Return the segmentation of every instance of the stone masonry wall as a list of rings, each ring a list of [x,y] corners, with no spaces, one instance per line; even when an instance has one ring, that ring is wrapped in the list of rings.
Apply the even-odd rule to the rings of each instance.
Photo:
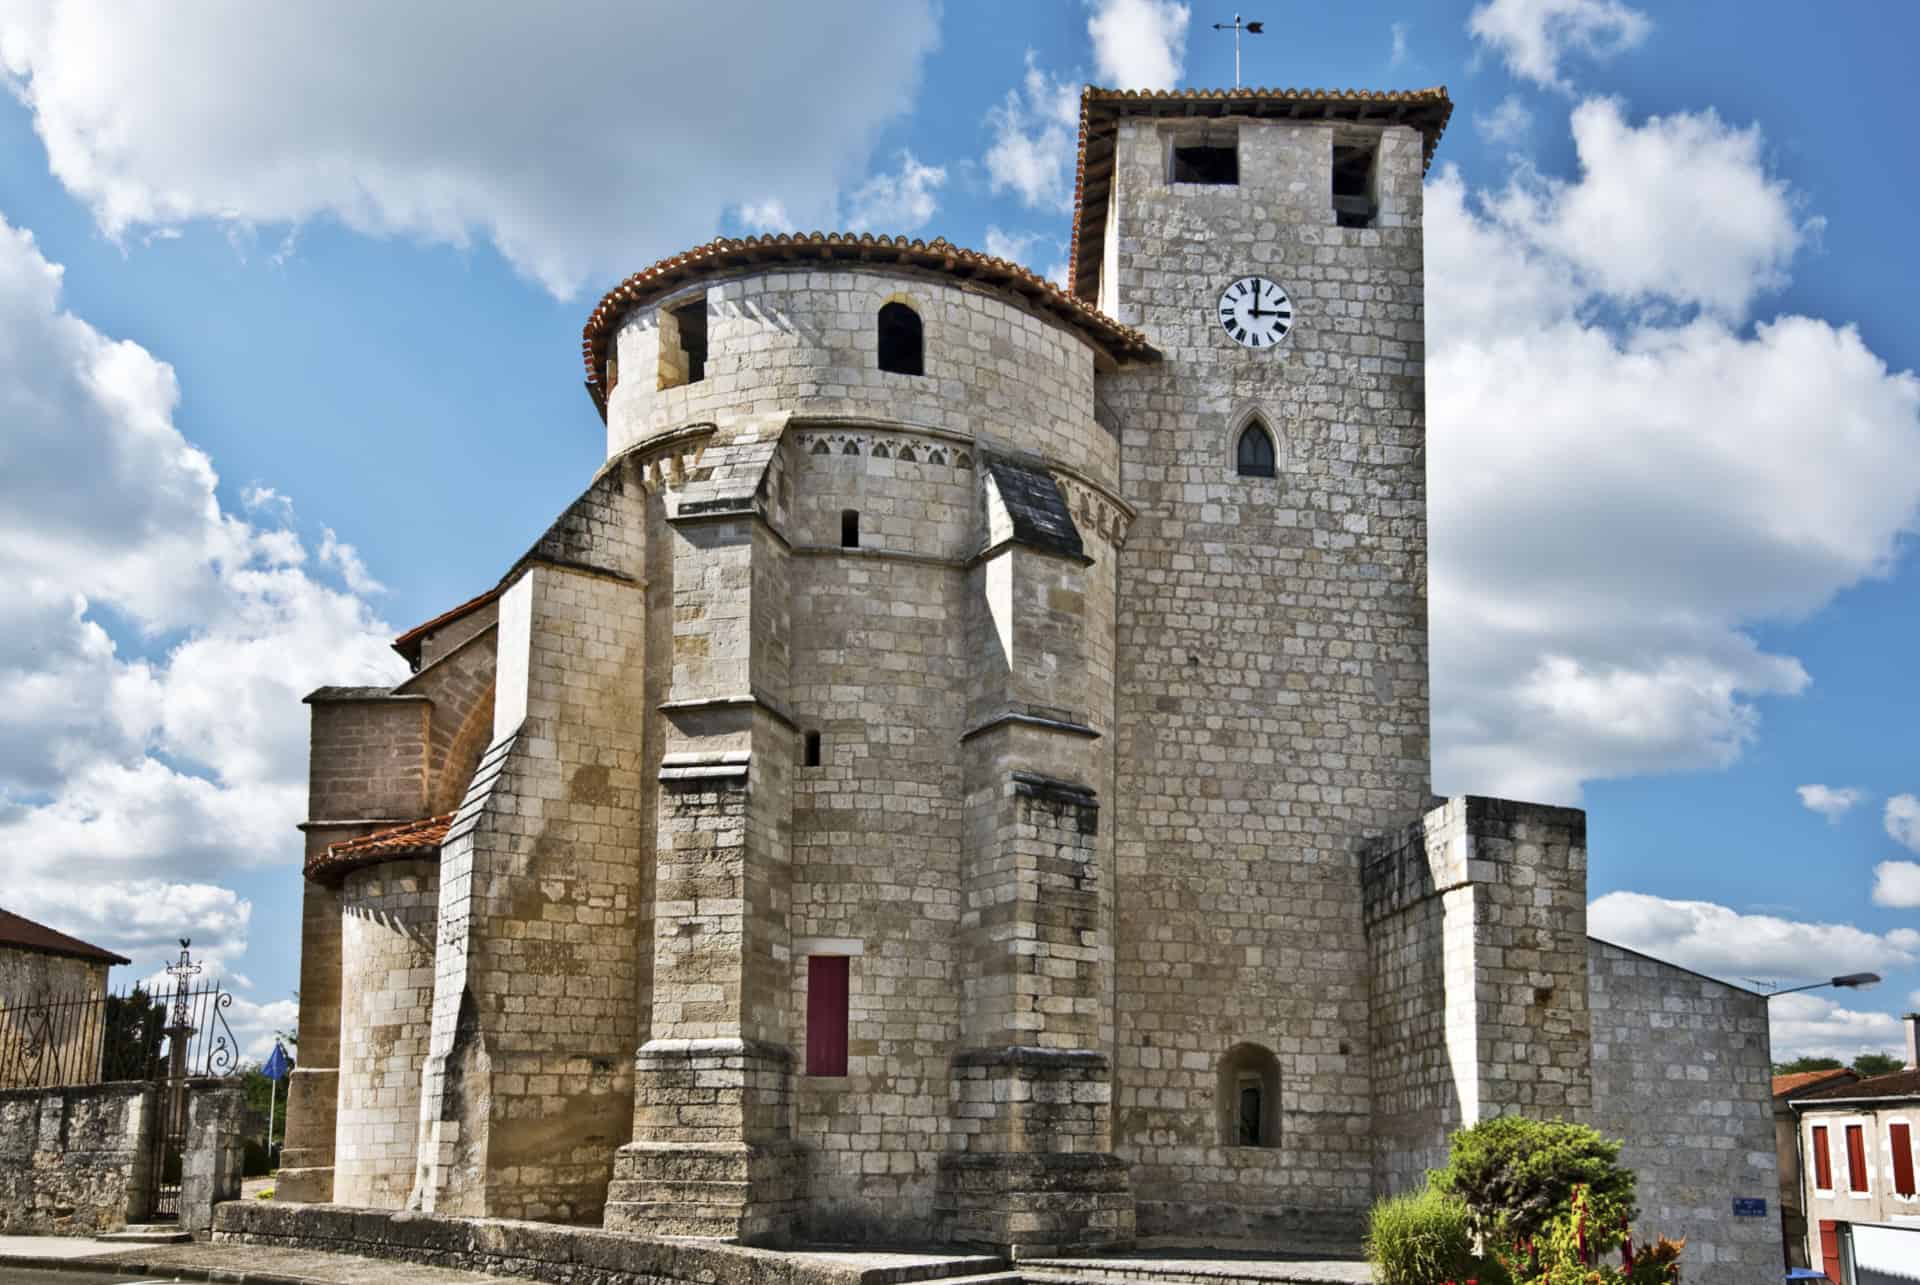
[[[155,1086],[142,1082],[121,1082],[95,1086],[0,1091],[0,1234],[88,1234],[110,1230],[147,1217],[152,1200],[152,1131],[158,1127]]]
[[[367,1207],[404,1207],[414,1184],[421,1079],[431,1025],[438,884],[437,861],[389,862],[351,873],[342,885],[341,1028],[333,1200]]]
[[[620,378],[609,399],[607,419],[609,457],[637,442],[685,424],[781,410],[803,417],[868,419],[996,439],[1040,453],[1111,484],[1116,472],[1112,438],[1087,431],[1093,420],[1094,351],[1071,327],[1030,312],[1011,299],[943,277],[882,267],[750,271],[689,289],[629,315],[616,337]],[[709,352],[704,381],[659,389],[659,313],[698,298],[704,290],[707,303]],[[877,369],[877,313],[883,303],[897,298],[912,304],[923,318],[926,375],[916,377]]]
[[[1691,1285],[1738,1285],[1779,1275],[1781,1259],[1777,1161],[1772,1117],[1769,1031],[1765,996],[1720,983],[1605,942],[1589,939],[1594,1101],[1593,1123],[1606,1135],[1624,1139],[1621,1161],[1637,1173],[1640,1214],[1636,1230],[1643,1241],[1657,1234],[1687,1238],[1684,1276]],[[1740,1196],[1767,1199],[1767,1217],[1735,1217],[1731,1202]]]
[[[1381,228],[1338,229],[1331,206],[1332,127],[1303,122],[1212,121],[1213,136],[1238,128],[1239,185],[1167,184],[1163,132],[1191,125],[1123,117],[1116,140],[1113,268],[1102,294],[1114,316],[1143,329],[1166,359],[1101,377],[1101,411],[1121,428],[1121,493],[1137,510],[1120,559],[1118,611],[1117,949],[1116,1150],[1133,1161],[1141,1232],[1272,1236],[1304,1221],[1357,1220],[1372,1197],[1370,1023],[1358,872],[1361,842],[1417,818],[1429,794],[1420,137],[1408,128],[1381,133],[1380,173],[1394,200]],[[1276,1147],[1223,1146],[1215,1103],[1221,1058],[1242,1043],[1277,1055],[1281,1117]],[[1259,271],[1286,286],[1297,310],[1292,335],[1271,351],[1241,350],[1218,324],[1218,296],[1235,278]],[[1255,411],[1276,434],[1277,478],[1239,478],[1234,467],[1235,430]]]
[[[1503,1113],[1587,1121],[1593,1102],[1585,924],[1586,855],[1584,815],[1578,811],[1469,796],[1457,798],[1368,848],[1363,869],[1364,915],[1371,963],[1374,1048],[1378,1050],[1373,1086],[1376,1181],[1384,1191],[1405,1191],[1445,1159],[1448,1132]]]
[[[46,1041],[46,1028],[21,1023],[16,1013],[14,1022],[0,1016],[0,1062],[12,1076],[12,1083],[0,1078],[0,1089],[37,1086],[49,1083],[90,1083],[96,1079],[101,1055],[103,1032],[98,1021],[55,1022],[52,1041]],[[109,968],[108,962],[0,947],[0,1010],[60,1000],[84,1000],[105,995]],[[33,1058],[23,1056],[29,1046],[40,1050]]]

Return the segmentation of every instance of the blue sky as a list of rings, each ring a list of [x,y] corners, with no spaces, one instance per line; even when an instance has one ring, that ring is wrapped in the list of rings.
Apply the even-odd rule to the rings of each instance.
[[[0,439],[0,582],[19,587],[0,614],[0,845],[7,906],[159,965],[172,937],[191,932],[239,980],[252,1036],[288,1019],[296,968],[306,689],[398,676],[387,638],[488,586],[586,481],[602,455],[601,425],[580,385],[579,330],[599,292],[628,272],[718,234],[821,226],[938,236],[1059,272],[1070,229],[1073,97],[1081,83],[1202,87],[1232,83],[1231,9],[1155,0],[929,3],[835,0],[814,6],[576,5],[563,29],[532,13],[445,21],[437,5],[188,3],[134,15],[90,2],[0,4]],[[1718,975],[1791,982],[1866,967],[1888,977],[1875,992],[1776,1002],[1778,1053],[1895,1047],[1897,1014],[1920,1001],[1920,765],[1912,752],[1920,457],[1920,330],[1903,290],[1920,268],[1909,231],[1920,196],[1901,133],[1917,20],[1906,6],[1492,0],[1491,4],[1270,6],[1242,51],[1249,85],[1451,89],[1457,107],[1429,180],[1428,267],[1437,787],[1577,803],[1589,809],[1595,931]]]

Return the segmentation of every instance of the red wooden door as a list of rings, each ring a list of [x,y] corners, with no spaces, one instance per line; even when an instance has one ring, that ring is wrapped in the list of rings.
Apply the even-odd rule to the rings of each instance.
[[[808,995],[806,1039],[808,1076],[840,1077],[847,1075],[849,999],[849,958],[844,956],[810,956],[808,960]]]

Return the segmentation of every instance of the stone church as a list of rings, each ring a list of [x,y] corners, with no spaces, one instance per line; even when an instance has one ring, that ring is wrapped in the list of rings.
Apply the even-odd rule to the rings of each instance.
[[[1732,1219],[1729,1198],[1775,1191],[1764,1005],[1754,996],[1587,938],[1584,816],[1575,810],[1430,794],[1422,182],[1452,108],[1446,92],[1085,91],[1068,288],[944,241],[817,235],[720,240],[658,262],[609,291],[584,328],[585,385],[606,427],[606,464],[494,587],[397,639],[414,672],[395,688],[314,691],[301,985],[301,1053],[278,1197],[745,1239],[976,1243],[1033,1254],[1164,1237],[1242,1244],[1356,1235],[1369,1203],[1442,1160],[1449,1128],[1503,1111],[1588,1119],[1629,1140],[1651,1226],[1693,1236],[1689,1268],[1774,1261],[1778,1227]]]

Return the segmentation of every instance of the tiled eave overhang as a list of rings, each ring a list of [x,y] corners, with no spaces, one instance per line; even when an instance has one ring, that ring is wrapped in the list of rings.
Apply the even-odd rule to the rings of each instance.
[[[605,415],[605,393],[602,385],[607,343],[623,315],[684,285],[742,267],[868,264],[917,268],[1000,289],[1020,298],[1030,307],[1078,330],[1097,348],[1116,361],[1153,359],[1159,356],[1141,332],[1118,323],[1024,266],[954,245],[942,239],[927,241],[882,235],[818,232],[737,239],[721,238],[656,263],[626,279],[603,297],[583,328],[583,355],[587,387]]]
[[[1128,116],[1199,119],[1225,117],[1347,122],[1376,126],[1409,125],[1423,134],[1425,163],[1429,165],[1453,108],[1445,87],[1408,91],[1385,91],[1258,88],[1160,91],[1115,90],[1088,86],[1082,96],[1069,283],[1074,295],[1084,302],[1096,300],[1119,119]]]
[[[389,861],[437,858],[454,817],[452,812],[383,828],[357,838],[334,843],[306,862],[304,876],[315,883],[336,887],[353,871]]]

